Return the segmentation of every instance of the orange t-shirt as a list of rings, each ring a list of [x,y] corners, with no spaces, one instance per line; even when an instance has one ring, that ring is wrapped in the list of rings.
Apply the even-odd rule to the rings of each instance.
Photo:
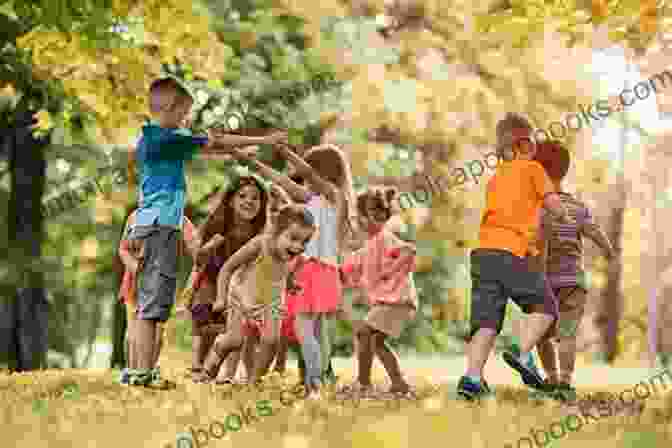
[[[539,214],[545,195],[554,191],[552,184],[541,164],[535,161],[527,160],[516,160],[502,163],[488,183],[486,197],[486,207],[481,223],[479,236],[480,248],[498,249],[507,251],[519,257],[524,257],[528,251],[530,243],[535,236],[539,226]]]

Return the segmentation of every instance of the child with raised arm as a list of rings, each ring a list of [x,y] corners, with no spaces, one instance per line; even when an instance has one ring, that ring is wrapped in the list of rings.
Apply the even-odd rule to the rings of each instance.
[[[302,158],[283,145],[279,146],[279,152],[293,167],[296,175],[304,179],[305,185],[300,185],[268,167],[254,158],[246,157],[255,169],[284,188],[294,201],[305,204],[315,217],[319,233],[309,244],[305,252],[309,259],[297,275],[297,283],[301,285],[301,298],[294,303],[296,333],[300,341],[306,369],[305,384],[311,398],[318,398],[321,387],[327,377],[331,352],[330,329],[331,317],[349,311],[343,309],[342,290],[338,264],[342,255],[342,248],[349,232],[353,233],[356,226],[355,200],[350,169],[344,153],[334,145],[327,144],[311,148]]]
[[[583,237],[587,237],[600,247],[607,259],[611,261],[615,258],[615,251],[606,235],[593,220],[591,213],[587,206],[572,195],[564,191],[562,183],[570,167],[570,153],[560,142],[552,141],[539,144],[535,159],[544,167],[569,214],[569,222],[562,222],[542,210],[541,232],[545,250],[544,266],[548,281],[559,303],[559,324],[557,330],[557,347],[551,339],[544,339],[537,347],[543,365],[548,375],[547,384],[565,399],[573,399],[576,395],[575,389],[571,386],[576,356],[576,332],[584,313],[588,286],[586,282],[582,261],[583,255]],[[559,366],[555,356],[559,357]]]
[[[204,363],[204,371],[199,381],[208,382],[214,379],[222,363],[232,351],[238,350],[242,346],[244,335],[251,329],[258,331],[260,335],[261,352],[255,360],[255,368],[250,383],[254,384],[265,374],[274,358],[279,341],[285,290],[297,287],[291,281],[290,273],[297,258],[301,257],[306,245],[316,230],[315,219],[305,206],[291,204],[280,209],[274,223],[273,230],[256,237],[237,252],[226,262],[220,271],[218,281],[218,297],[213,307],[214,311],[228,310],[227,332],[218,336]]]
[[[400,237],[405,235],[392,219],[391,204],[397,194],[394,189],[371,188],[358,196],[358,210],[368,221],[369,236],[363,248],[353,254],[341,268],[346,286],[362,288],[369,302],[370,309],[362,325],[355,326],[355,331],[358,365],[358,381],[355,387],[364,394],[372,391],[371,376],[372,360],[376,355],[383,365],[392,383],[389,393],[405,395],[411,393],[411,388],[403,377],[396,355],[384,344],[389,337],[399,338],[404,327],[415,317],[418,306],[418,299],[412,274],[415,269],[415,245],[409,241],[405,241]]]
[[[168,77],[153,82],[149,91],[150,111],[156,122],[143,126],[142,133],[136,152],[140,191],[136,221],[128,236],[130,249],[144,254],[137,280],[138,319],[134,326],[138,368],[129,379],[131,385],[163,388],[170,385],[152,374],[154,363],[153,358],[158,342],[156,338],[156,328],[159,323],[167,320],[174,305],[177,279],[177,248],[182,225],[186,193],[185,162],[193,158],[200,148],[202,154],[230,157],[231,145],[244,145],[281,142],[287,138],[283,133],[264,138],[258,138],[219,134],[214,138],[192,136],[187,129],[181,128],[191,109],[193,100],[187,89],[176,79]]]
[[[460,380],[457,389],[458,394],[471,401],[489,392],[489,387],[483,376],[483,370],[494,345],[496,337],[501,331],[509,297],[529,314],[523,326],[526,330],[520,337],[520,354],[504,351],[504,360],[521,375],[525,383],[541,388],[544,382],[536,370],[530,368],[527,362],[531,351],[546,334],[557,317],[557,306],[553,297],[548,295],[543,272],[531,270],[525,257],[538,227],[539,210],[542,206],[566,222],[567,215],[551,181],[540,164],[534,160],[535,146],[531,139],[532,127],[524,117],[509,113],[497,126],[498,154],[502,160],[487,186],[486,206],[481,222],[479,236],[479,247],[471,252],[472,295],[471,300],[471,338],[467,353],[467,370]]]

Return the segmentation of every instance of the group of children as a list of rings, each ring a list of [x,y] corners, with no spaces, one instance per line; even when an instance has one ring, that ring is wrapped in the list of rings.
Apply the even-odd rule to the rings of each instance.
[[[156,122],[145,125],[134,156],[138,166],[139,206],[129,217],[119,253],[127,270],[119,294],[128,305],[129,364],[121,379],[124,384],[163,388],[175,386],[160,376],[157,364],[161,343],[161,328],[175,304],[178,258],[185,253],[193,258],[193,269],[184,292],[184,309],[193,322],[193,362],[191,371],[194,382],[231,383],[242,358],[249,384],[257,384],[275,362],[275,371],[284,372],[288,348],[297,348],[302,382],[309,398],[318,398],[325,382],[335,380],[331,366],[331,326],[337,318],[351,322],[359,374],[353,388],[364,394],[372,390],[371,369],[374,356],[381,361],[391,381],[393,394],[413,393],[385,340],[398,337],[419,308],[414,282],[415,244],[394,210],[395,189],[373,187],[355,197],[349,165],[342,151],[334,145],[319,145],[300,156],[292,151],[283,132],[264,137],[249,137],[213,132],[206,137],[195,137],[182,127],[193,101],[185,87],[170,77],[153,82],[149,94],[150,110]],[[522,116],[508,114],[497,126],[499,166],[487,186],[486,208],[480,226],[479,247],[471,252],[472,297],[471,306],[471,333],[466,374],[459,380],[458,393],[471,400],[491,391],[482,373],[502,326],[509,297],[528,315],[514,345],[503,353],[504,361],[521,375],[524,384],[544,391],[570,393],[576,353],[576,330],[583,313],[587,291],[582,266],[582,236],[589,237],[612,259],[615,252],[605,235],[594,223],[586,206],[561,188],[569,167],[569,152],[558,142],[533,143],[531,124]],[[199,152],[211,157],[237,160],[258,174],[235,179],[199,229],[184,216],[186,189],[184,163]],[[286,175],[258,161],[253,144],[271,144],[289,165]],[[356,287],[363,292],[369,309],[364,319],[357,318],[343,290]],[[348,254],[347,241],[366,233],[361,249]],[[532,351],[536,346],[548,378],[539,373]]]
[[[145,125],[134,155],[138,167],[139,207],[129,218],[119,252],[127,271],[119,294],[128,306],[129,365],[122,375],[123,384],[163,388],[175,387],[173,383],[161,378],[157,364],[161,343],[161,328],[174,307],[177,284],[178,258],[184,253],[193,257],[193,269],[184,292],[184,306],[193,323],[193,355],[192,375],[194,382],[232,382],[241,357],[251,385],[259,382],[276,359],[276,370],[283,371],[288,347],[299,347],[303,384],[309,397],[319,398],[324,382],[335,379],[331,367],[331,325],[337,317],[353,324],[359,368],[357,388],[364,392],[371,389],[371,363],[376,354],[389,374],[394,394],[411,392],[401,373],[396,355],[384,343],[387,337],[398,337],[406,322],[413,318],[418,304],[412,278],[416,249],[392,219],[393,190],[370,189],[355,197],[348,160],[335,145],[319,145],[300,156],[292,151],[283,132],[257,138],[212,132],[206,137],[195,137],[182,127],[193,101],[187,90],[173,77],[154,81],[149,92],[150,111],[156,122]],[[255,176],[242,177],[234,182],[200,228],[195,228],[184,215],[186,191],[184,163],[199,152],[208,156],[238,160],[271,183],[270,189]],[[254,144],[273,144],[278,154],[287,161],[291,171],[285,175],[257,160]],[[355,319],[350,302],[344,299],[344,288],[358,288],[366,294],[370,310],[365,319]],[[368,234],[362,248],[353,254],[346,253],[347,242],[361,233],[363,224]]]
[[[615,252],[606,236],[593,221],[587,206],[562,189],[562,181],[569,169],[570,159],[568,150],[556,141],[536,143],[531,138],[533,127],[524,117],[510,113],[497,124],[497,152],[501,161],[494,176],[487,182],[486,207],[480,224],[479,245],[471,254],[472,297],[471,306],[471,337],[467,355],[468,363],[465,375],[461,377],[457,390],[460,395],[471,400],[490,392],[490,388],[483,376],[484,367],[493,348],[496,337],[501,331],[507,303],[510,297],[528,316],[521,324],[517,342],[502,354],[504,361],[519,374],[526,385],[553,394],[562,399],[573,399],[576,390],[571,386],[576,354],[576,331],[584,311],[587,289],[582,263],[582,237],[588,237],[601,247],[608,259],[614,260]],[[544,379],[538,369],[532,351],[536,347],[547,375]]]

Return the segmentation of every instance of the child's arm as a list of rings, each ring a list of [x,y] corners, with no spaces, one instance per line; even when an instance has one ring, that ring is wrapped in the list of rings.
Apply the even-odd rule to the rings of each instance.
[[[405,275],[416,270],[416,248],[414,244],[402,240],[392,233],[388,233],[388,238],[385,239],[391,242],[389,245],[390,249],[386,250],[385,253],[386,258],[394,260],[385,264],[381,273],[381,277],[392,277],[398,275],[399,272],[403,272]]]
[[[360,285],[362,274],[362,262],[364,254],[364,250],[362,249],[355,252],[346,258],[343,264],[339,268],[340,277],[344,287],[349,288],[354,288]]]
[[[202,246],[197,249],[195,255],[195,260],[198,267],[201,268],[205,266],[209,258],[215,250],[225,242],[225,238],[220,234],[215,234],[210,240]]]
[[[604,231],[593,221],[592,216],[589,211],[585,209],[586,214],[580,229],[580,233],[593,241],[597,246],[601,248],[604,253],[606,258],[610,260],[614,259],[617,256],[614,248]]]
[[[126,237],[130,228],[135,221],[135,216],[136,212],[134,211],[128,216],[123,233],[123,236],[119,245],[118,251],[120,258],[126,269],[132,272],[137,272],[139,261],[139,254],[138,250],[134,248],[130,241]]]
[[[215,312],[224,310],[226,303],[226,299],[228,295],[228,289],[229,281],[235,270],[239,267],[256,259],[261,252],[263,243],[264,236],[257,236],[251,240],[229,258],[224,264],[220,270],[217,280],[217,298],[213,306]]]
[[[193,259],[195,259],[199,248],[201,245],[201,240],[198,231],[189,218],[184,215],[183,230],[184,240],[185,246],[187,251]]]
[[[221,133],[215,131],[210,134],[211,136],[208,141],[203,147],[201,153],[204,155],[221,155],[227,158],[232,156],[236,146],[244,146],[266,144],[276,144],[287,140],[287,136],[286,132],[277,132],[265,137],[252,137],[233,134]]]
[[[310,197],[310,191],[306,188],[292,181],[289,177],[282,174],[254,158],[245,152],[240,150],[234,152],[234,155],[237,159],[246,161],[253,165],[256,170],[260,172],[262,176],[269,179],[283,188],[292,198],[295,202],[305,203],[309,201]]]
[[[133,273],[137,272],[139,264],[139,258],[131,253],[131,247],[130,249],[129,241],[124,239],[120,242],[119,251],[119,255],[123,264],[127,270]]]
[[[319,176],[315,170],[302,158],[295,153],[285,145],[278,145],[281,156],[294,166],[298,175],[305,177],[317,191],[315,192],[322,194],[334,203],[338,200],[339,194],[338,196],[336,187],[326,180]]]

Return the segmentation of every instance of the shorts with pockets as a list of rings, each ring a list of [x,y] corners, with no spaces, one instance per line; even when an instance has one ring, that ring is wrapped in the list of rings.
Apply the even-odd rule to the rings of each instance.
[[[140,264],[136,278],[137,284],[137,318],[144,320],[156,320],[162,322],[167,321],[175,301],[178,269],[178,245],[181,237],[178,229],[164,226],[155,225],[151,226],[134,226],[129,233],[128,240],[142,240],[144,247],[144,256]]]
[[[557,303],[549,284],[546,280],[543,272],[530,269],[527,259],[518,257],[507,251],[495,249],[476,249],[471,254],[472,295],[471,302],[471,337],[481,328],[492,328],[499,334],[502,329],[507,304],[509,297],[526,313],[530,313],[533,306],[542,306],[545,314],[552,315],[557,323],[558,313]]]

